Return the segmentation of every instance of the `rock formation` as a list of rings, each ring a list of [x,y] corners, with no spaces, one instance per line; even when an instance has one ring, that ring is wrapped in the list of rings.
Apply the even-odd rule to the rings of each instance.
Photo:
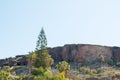
[[[120,47],[119,49],[117,49],[113,47],[113,48],[105,46],[94,45],[84,44],[71,44],[67,45],[62,46],[64,47],[59,47],[49,48],[49,53],[51,54],[55,61],[59,61],[64,60],[70,62],[83,62],[87,61],[91,62],[97,59],[97,57],[98,59],[100,54],[104,56],[104,57],[108,59],[112,59],[112,58],[116,60],[115,57],[116,59],[116,55],[119,55],[120,51],[119,52]],[[118,57],[117,61],[120,61]]]
[[[81,63],[85,63],[87,62],[91,63],[95,61],[99,58],[99,55],[103,55],[105,58],[106,59],[111,59],[117,62],[120,62],[120,47],[114,47],[102,46],[98,45],[82,44],[68,44],[60,47],[48,48],[49,54],[51,55],[55,62],[58,62],[64,60],[69,62],[73,62],[77,63],[77,62]],[[0,66],[6,65],[6,64],[10,65],[14,65],[11,63],[17,62],[17,64],[24,64],[26,65],[27,63],[25,55],[18,55],[20,56],[15,56],[17,57],[10,59],[12,58],[5,59],[1,59],[0,62]]]

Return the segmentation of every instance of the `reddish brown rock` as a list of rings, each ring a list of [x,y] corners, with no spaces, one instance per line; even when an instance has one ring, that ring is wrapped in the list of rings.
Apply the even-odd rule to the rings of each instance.
[[[110,59],[115,57],[112,56],[112,52],[113,52],[110,47],[95,45],[81,44],[72,44],[68,45],[64,45],[63,47],[57,47],[49,49],[49,53],[51,54],[55,61],[64,60],[70,62],[83,62],[83,63],[87,61],[91,62],[99,58],[99,55],[102,54],[105,58]]]

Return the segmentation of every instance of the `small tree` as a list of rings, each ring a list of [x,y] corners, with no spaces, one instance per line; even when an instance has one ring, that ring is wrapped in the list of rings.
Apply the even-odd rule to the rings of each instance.
[[[38,68],[41,67],[45,68],[49,67],[53,64],[53,60],[49,54],[48,55],[47,44],[47,40],[45,34],[44,29],[42,28],[38,37],[37,46],[36,44],[36,49],[35,54],[36,52],[36,58],[34,63],[34,67]]]
[[[28,63],[29,73],[30,75],[31,71],[33,62],[36,56],[35,57],[35,52],[31,51],[33,52],[29,52],[29,54],[27,56]]]
[[[99,57],[101,65],[103,65],[105,62],[105,57],[101,54],[100,53]]]
[[[65,72],[66,75],[70,69],[70,67],[69,63],[65,62],[67,61],[61,61],[63,62],[59,62],[56,66],[60,73],[63,72]]]

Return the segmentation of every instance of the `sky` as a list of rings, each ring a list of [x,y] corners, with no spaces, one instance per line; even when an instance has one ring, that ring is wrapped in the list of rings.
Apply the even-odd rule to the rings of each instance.
[[[44,28],[47,39],[48,45],[48,47],[51,47],[62,46],[66,44],[93,44],[109,46],[116,46],[120,47],[120,0],[1,0],[0,3],[0,58],[13,57],[17,55],[21,55],[26,54],[31,51],[35,50],[36,44],[37,39],[38,41],[38,36],[40,31],[42,27]]]

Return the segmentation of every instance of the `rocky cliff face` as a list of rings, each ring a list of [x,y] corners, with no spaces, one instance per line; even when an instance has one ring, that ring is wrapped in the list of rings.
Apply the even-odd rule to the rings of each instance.
[[[113,47],[111,48],[112,54],[112,59],[117,62],[120,62],[120,47]]]
[[[113,47],[103,46],[97,45],[81,44],[67,44],[69,45],[65,45],[62,47],[58,47],[50,48],[48,49],[50,54],[51,54],[53,58],[55,61],[56,62],[64,60],[70,62],[81,62],[85,63],[86,62],[90,62],[94,61],[99,58],[99,55],[103,55],[105,58],[106,59],[113,59],[115,61],[119,62],[120,60],[120,47]]]
[[[105,58],[106,59],[111,59],[118,62],[120,61],[120,47],[114,47],[102,46],[98,45],[82,44],[67,44],[69,45],[65,45],[61,47],[48,48],[49,54],[51,55],[55,62],[58,62],[64,60],[70,62],[77,62],[84,63],[88,62],[90,63],[96,61],[99,57],[99,55],[103,55]],[[7,64],[12,64],[13,61],[14,63],[17,59],[17,63],[19,62],[21,65],[20,61],[21,62],[25,64],[27,63],[26,61],[26,57],[23,55],[22,54],[19,58],[19,56],[11,59],[11,57],[9,60],[9,57],[6,61],[6,59],[1,59],[0,62],[0,66],[1,66],[5,63],[7,62]]]

